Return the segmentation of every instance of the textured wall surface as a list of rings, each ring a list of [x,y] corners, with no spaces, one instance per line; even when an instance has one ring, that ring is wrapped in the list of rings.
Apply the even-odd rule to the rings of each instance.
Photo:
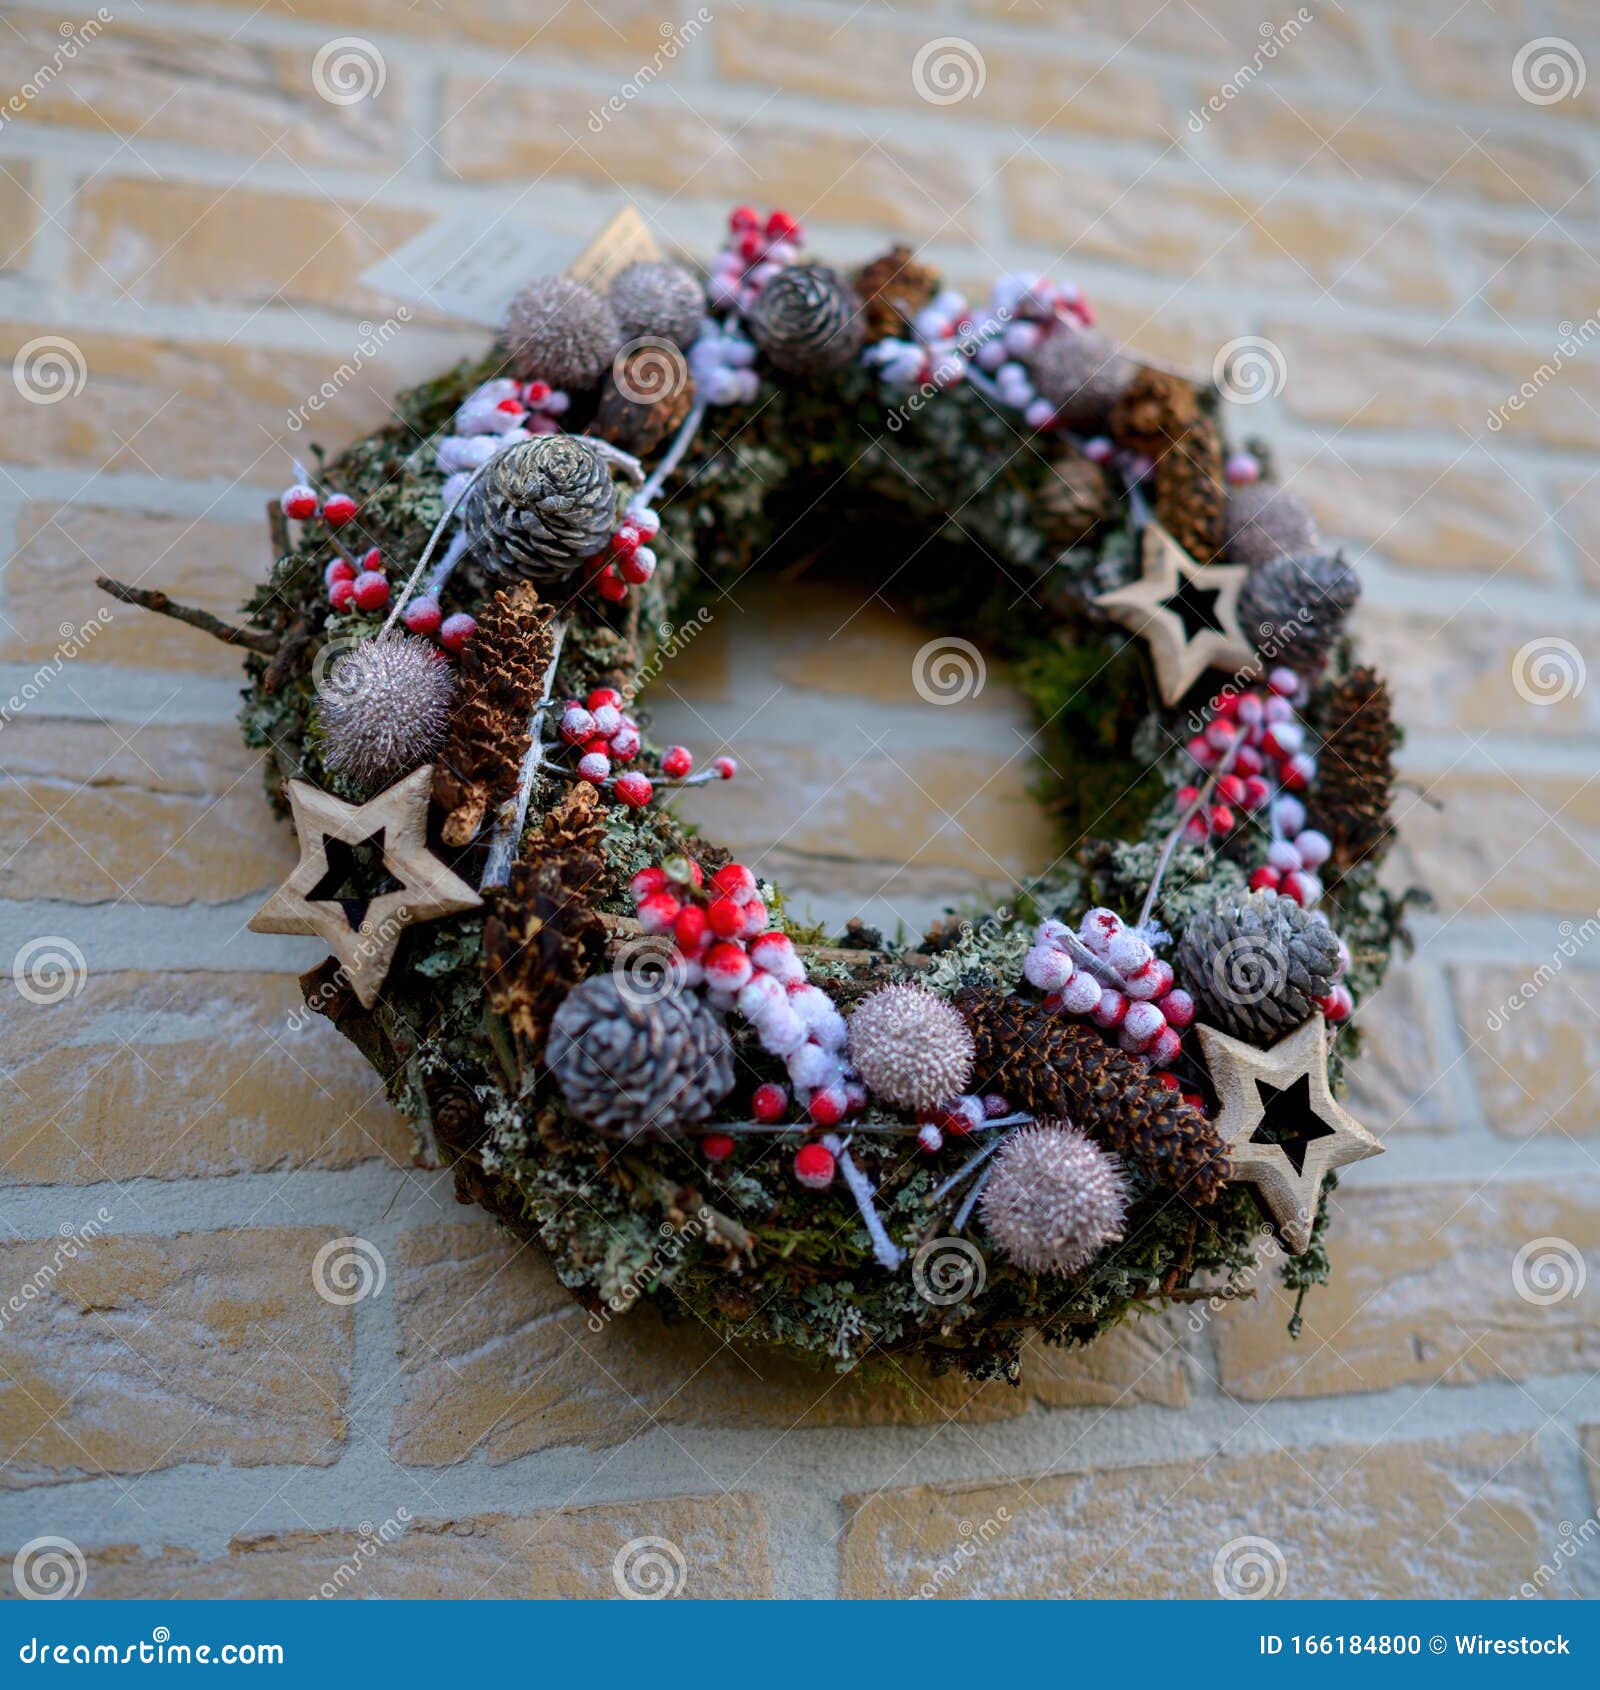
[[[11,1554],[47,1534],[78,1546],[89,1595],[607,1595],[658,1577],[692,1595],[1206,1595],[1255,1580],[1293,1595],[1600,1594],[1600,1021],[1600,683],[1584,685],[1600,644],[1600,52],[1591,0],[988,0],[410,5],[391,0],[148,1],[127,15],[7,6],[0,28],[0,309],[15,366],[0,392],[0,963],[0,1585],[28,1577]],[[232,725],[237,665],[203,637],[123,609],[98,621],[97,569],[228,608],[267,562],[262,507],[306,437],[337,443],[380,422],[388,392],[480,343],[473,330],[359,280],[444,213],[583,236],[628,199],[670,240],[709,253],[735,199],[791,209],[826,254],[855,261],[901,234],[969,286],[1023,264],[1078,280],[1134,348],[1202,370],[1237,336],[1262,342],[1267,390],[1233,425],[1272,438],[1285,472],[1364,562],[1363,626],[1409,721],[1400,862],[1436,887],[1414,959],[1362,1013],[1371,1042],[1356,1109],[1391,1146],[1340,1192],[1334,1286],[1313,1298],[1297,1345],[1279,1297],[1140,1324],[1082,1357],[1032,1356],[1019,1391],[915,1375],[872,1389],[756,1360],[639,1315],[594,1332],[541,1264],[419,1170],[366,1069],[328,1027],[293,1015],[307,943],[248,936],[243,923],[292,859]],[[970,797],[1013,754],[1018,712],[997,683],[973,712],[916,712],[904,682],[921,631],[883,605],[818,595],[800,616],[753,594],[662,679],[662,711],[696,738],[744,737],[758,777],[711,820],[828,908],[919,919],[944,896],[1039,863],[1052,846],[1012,774]],[[360,1238],[368,1275],[343,1302],[318,1295],[312,1263],[343,1237]]]

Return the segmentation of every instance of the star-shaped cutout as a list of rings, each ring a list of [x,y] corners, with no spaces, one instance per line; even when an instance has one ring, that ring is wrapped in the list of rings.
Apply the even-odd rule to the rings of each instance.
[[[476,907],[482,902],[476,891],[428,850],[427,827],[433,771],[431,765],[419,769],[364,804],[354,806],[305,782],[289,781],[288,792],[301,856],[296,868],[248,924],[251,931],[319,936],[329,945],[363,1007],[373,1006],[406,926]],[[375,844],[395,887],[366,896],[347,894],[347,884],[357,847]]]
[[[1148,642],[1164,704],[1175,705],[1208,668],[1215,667],[1249,675],[1259,667],[1255,650],[1239,624],[1237,602],[1249,570],[1241,565],[1196,563],[1160,524],[1152,520],[1144,525],[1141,546],[1141,575],[1137,581],[1098,596],[1095,604]]]
[[[1232,1158],[1235,1180],[1253,1183],[1291,1253],[1299,1254],[1308,1248],[1324,1177],[1331,1170],[1380,1153],[1385,1147],[1333,1099],[1327,1073],[1327,1038],[1324,1018],[1318,1014],[1296,1031],[1265,1050],[1200,1024],[1196,1029],[1221,1107],[1216,1123]]]

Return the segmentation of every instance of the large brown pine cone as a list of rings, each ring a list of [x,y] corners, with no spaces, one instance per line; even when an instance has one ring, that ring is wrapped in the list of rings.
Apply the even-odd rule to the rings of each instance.
[[[1203,414],[1184,435],[1157,458],[1152,481],[1152,503],[1155,517],[1190,557],[1200,564],[1216,560],[1224,540],[1224,515],[1227,501],[1222,440],[1216,424]]]
[[[1173,960],[1178,979],[1194,995],[1201,1019],[1223,1031],[1256,1044],[1268,1045],[1308,1021],[1334,985],[1339,966],[1338,940],[1329,923],[1287,899],[1266,890],[1225,896],[1188,921]]]
[[[841,368],[852,360],[862,344],[864,328],[860,302],[836,271],[823,265],[807,264],[787,267],[767,281],[748,319],[749,332],[772,364],[780,370],[798,374],[824,373]]]
[[[909,247],[898,245],[863,267],[854,278],[854,288],[862,303],[866,344],[905,334],[917,312],[931,301],[939,286],[938,272],[916,261]]]
[[[1321,709],[1322,745],[1318,762],[1318,776],[1308,803],[1314,821],[1333,841],[1332,864],[1343,870],[1383,848],[1391,832],[1390,809],[1394,784],[1393,753],[1400,734],[1393,721],[1388,687],[1374,669],[1363,667],[1352,670],[1333,684]]]
[[[552,433],[514,444],[498,455],[464,500],[465,533],[470,547],[488,575],[551,583],[563,580],[606,544],[615,526],[617,497],[609,463],[593,443],[576,436]]]

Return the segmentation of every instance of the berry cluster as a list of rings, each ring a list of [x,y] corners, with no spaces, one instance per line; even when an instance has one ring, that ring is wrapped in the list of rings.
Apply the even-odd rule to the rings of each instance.
[[[608,602],[619,603],[626,600],[630,586],[642,584],[650,579],[657,567],[657,556],[650,543],[659,534],[660,522],[657,513],[646,505],[631,505],[605,547],[587,560],[588,577],[600,596]]]
[[[713,308],[730,308],[746,313],[769,278],[798,259],[805,235],[799,222],[783,210],[773,210],[764,221],[753,207],[739,206],[730,213],[728,240],[713,261],[706,294]]]
[[[1182,1033],[1195,1019],[1195,1004],[1188,992],[1175,986],[1172,966],[1157,956],[1148,938],[1108,908],[1089,909],[1076,932],[1057,919],[1040,923],[1024,962],[1024,978],[1047,994],[1045,1008],[1088,1019],[1108,1033],[1115,1032],[1119,1048],[1155,1067],[1168,1068],[1182,1053]]]
[[[307,522],[320,518],[330,530],[339,530],[353,520],[358,512],[356,502],[344,493],[333,493],[321,499],[313,487],[307,483],[302,465],[295,463],[297,481],[280,496],[280,507],[285,515],[294,521]]]
[[[734,862],[717,869],[708,882],[700,866],[688,858],[674,858],[639,872],[630,883],[639,919],[646,932],[672,936],[674,968],[688,987],[702,987],[715,1008],[738,1011],[753,1027],[764,1050],[784,1061],[794,1091],[815,1126],[830,1127],[865,1109],[869,1096],[845,1056],[846,1025],[828,994],[808,981],[806,965],[787,935],[773,928],[752,871]],[[773,1124],[782,1119],[790,1101],[781,1086],[759,1086],[751,1104],[756,1119]],[[710,1156],[723,1146],[702,1145]]]
[[[1306,813],[1303,803],[1291,793],[1275,798],[1271,812],[1273,836],[1265,862],[1253,871],[1249,883],[1252,890],[1269,889],[1308,909],[1319,903],[1324,888],[1316,870],[1326,862],[1332,851],[1331,841],[1321,831],[1305,827]]]
[[[642,737],[638,720],[624,708],[622,696],[616,689],[600,687],[590,692],[585,701],[569,700],[563,708],[559,726],[562,739],[577,751],[576,773],[579,779],[611,792],[629,808],[642,808],[650,803],[657,785],[641,771],[616,768],[632,761],[642,750]],[[694,759],[686,747],[672,746],[661,756],[661,775],[674,784],[701,784],[710,779],[732,779],[738,767],[731,757],[717,757],[702,776],[692,777]]]
[[[754,367],[757,357],[756,345],[732,323],[721,324],[707,318],[687,358],[695,382],[697,397],[711,405],[753,402],[759,389],[759,377]]]
[[[441,440],[436,451],[437,466],[447,478],[442,493],[447,509],[453,504],[475,471],[511,444],[537,435],[560,432],[559,420],[571,405],[568,394],[544,381],[520,381],[501,376],[482,383],[460,405],[453,420],[454,432]]]

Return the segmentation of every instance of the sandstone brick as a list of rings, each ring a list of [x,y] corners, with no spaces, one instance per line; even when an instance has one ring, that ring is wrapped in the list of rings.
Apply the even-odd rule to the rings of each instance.
[[[13,121],[64,126],[258,156],[271,153],[320,164],[347,166],[399,161],[406,138],[399,118],[402,94],[398,70],[386,66],[385,88],[373,98],[341,107],[318,95],[311,74],[316,48],[247,41],[240,33],[226,35],[160,27],[118,16],[86,40],[82,14],[33,8],[8,12],[8,48],[17,67],[54,65],[74,27],[82,44],[50,80],[38,79],[34,96],[6,116]]]
[[[1557,475],[1552,482],[1551,530],[1559,536],[1575,557],[1580,578],[1588,591],[1600,591],[1600,479],[1593,471],[1579,474]]]
[[[222,193],[210,185],[100,175],[82,187],[72,207],[73,249],[68,267],[69,282],[82,292],[169,303],[218,302],[250,306],[319,306],[352,314],[383,315],[396,303],[359,286],[356,277],[432,221],[430,214],[374,204],[342,204],[324,195],[294,195],[235,186]]]
[[[614,117],[599,110],[613,90],[549,89],[518,83],[503,74],[486,79],[461,73],[446,78],[440,144],[446,166],[464,181],[525,180],[530,177],[571,177],[613,188],[618,182],[680,196],[740,197],[759,181],[766,198],[799,216],[870,225],[880,231],[946,238],[970,232],[975,182],[968,166],[948,149],[918,148],[871,133],[848,134],[836,126],[814,130],[762,120],[723,125],[704,105],[698,108],[661,87],[643,92]]]
[[[328,1465],[336,1459],[344,1438],[353,1326],[350,1308],[323,1301],[312,1285],[311,1263],[328,1234],[314,1229],[261,1227],[171,1237],[77,1235],[0,1244],[8,1295],[6,1341],[0,1348],[0,1441],[9,1452],[0,1481],[6,1489],[107,1474],[138,1474],[183,1463]],[[103,1224],[86,1212],[84,1229]],[[118,1198],[107,1199],[115,1226]]]
[[[1439,309],[1455,298],[1436,239],[1418,219],[1323,203],[1280,191],[1268,197],[1171,172],[1132,175],[1060,164],[1035,156],[1020,156],[1007,163],[1003,182],[1011,224],[1019,239],[1058,246],[1068,260],[1080,257],[1175,273],[1192,283],[1275,285],[1315,296],[1325,289],[1346,297]]]
[[[145,904],[228,901],[267,888],[288,872],[295,859],[289,829],[273,823],[265,806],[260,755],[244,748],[231,725],[159,726],[48,719],[34,712],[8,722],[1,747],[7,800],[0,810],[0,860],[6,867],[5,891],[12,898],[50,898],[79,903],[126,898]]]
[[[1359,1057],[1347,1071],[1350,1087],[1346,1102],[1352,1113],[1382,1140],[1397,1132],[1444,1132],[1456,1126],[1458,1115],[1445,1077],[1446,1062],[1426,1001],[1430,989],[1414,966],[1394,965],[1378,994],[1361,1004],[1357,1018],[1362,1040]]]
[[[1580,118],[1592,123],[1600,113],[1600,104],[1592,83],[1546,105],[1531,107],[1520,94],[1512,71],[1516,53],[1529,37],[1526,28],[1481,12],[1468,21],[1457,15],[1446,29],[1405,18],[1394,21],[1390,32],[1397,58],[1408,79],[1422,92],[1478,106],[1497,103],[1522,113]]]
[[[1581,240],[1557,219],[1543,232],[1506,231],[1490,227],[1463,229],[1456,239],[1472,268],[1474,297],[1481,297],[1498,316],[1513,322],[1521,320],[1531,324],[1526,339],[1533,345],[1555,342],[1574,332],[1575,327],[1589,321],[1588,336],[1596,333],[1592,321],[1597,305],[1591,260]]]
[[[34,195],[34,174],[31,162],[20,160],[7,160],[0,168],[0,227],[6,232],[0,243],[0,274],[19,270],[26,264],[37,224],[37,207]]]
[[[80,995],[49,1005],[32,1005],[16,993],[0,1001],[6,1107],[0,1114],[0,1166],[13,1184],[210,1176],[287,1167],[343,1167],[372,1157],[409,1160],[409,1134],[383,1097],[381,1081],[327,1022],[306,1012],[293,977],[126,973],[89,976]]]
[[[403,1390],[390,1445],[396,1459],[419,1466],[461,1461],[481,1446],[493,1463],[564,1444],[609,1447],[663,1424],[729,1428],[910,1425],[989,1421],[1023,1414],[1031,1404],[1117,1406],[1145,1401],[1180,1407],[1187,1399],[1187,1378],[1172,1326],[1156,1321],[1134,1323],[1087,1352],[1030,1351],[1023,1388],[977,1384],[885,1358],[866,1382],[778,1354],[727,1347],[692,1320],[667,1324],[648,1307],[592,1318],[576,1305],[537,1252],[486,1226],[445,1224],[408,1232],[396,1262]]]
[[[1350,453],[1341,441],[1337,451],[1318,452],[1292,464],[1292,490],[1308,501],[1328,538],[1374,549],[1392,564],[1408,569],[1482,573],[1497,578],[1550,578],[1557,573],[1553,553],[1557,537],[1543,498],[1516,469],[1500,465],[1487,453],[1474,452],[1462,459],[1392,462]]]
[[[1329,179],[1354,189],[1388,183],[1426,195],[1430,201],[1450,197],[1572,216],[1592,213],[1595,203],[1589,168],[1578,148],[1507,126],[1495,129],[1451,118],[1425,119],[1373,99],[1370,87],[1360,87],[1338,98],[1238,99],[1211,125],[1223,148],[1235,158],[1265,164],[1283,176]]]
[[[1297,1342],[1285,1330],[1295,1300],[1267,1276],[1256,1301],[1225,1304],[1213,1323],[1220,1378],[1229,1394],[1251,1400],[1313,1397],[1426,1383],[1463,1384],[1482,1380],[1592,1371],[1600,1361],[1600,1216],[1594,1182],[1568,1179],[1556,1187],[1529,1182],[1476,1184],[1452,1183],[1347,1190],[1340,1194],[1328,1249],[1338,1267],[1329,1285],[1310,1292],[1303,1305],[1304,1331]],[[1519,1295],[1514,1264],[1523,1246],[1554,1238],[1576,1278],[1587,1277],[1575,1295],[1541,1305]]]
[[[665,1587],[689,1600],[761,1599],[773,1595],[763,1504],[752,1495],[731,1492],[718,1496],[662,1498],[515,1514],[493,1513],[445,1519],[399,1507],[383,1521],[369,1520],[359,1528],[243,1533],[231,1539],[224,1556],[208,1559],[183,1546],[148,1554],[129,1544],[91,1548],[85,1595],[92,1599],[476,1599],[617,1599],[620,1582],[649,1595]],[[654,1555],[667,1583],[656,1584],[654,1568],[639,1558]],[[9,1555],[0,1578],[12,1576]]]
[[[827,98],[921,111],[933,104],[926,90],[940,97],[934,109],[954,117],[971,116],[1024,129],[1107,135],[1117,139],[1167,140],[1171,127],[1159,85],[1147,74],[1098,56],[1064,52],[1041,44],[1012,47],[987,36],[948,50],[948,81],[936,79],[925,70],[921,87],[915,78],[919,52],[931,40],[928,28],[890,27],[863,13],[846,19],[768,5],[719,18],[713,31],[718,67],[724,76]]]
[[[1555,949],[1518,967],[1480,967],[1455,971],[1453,983],[1463,1031],[1469,1043],[1468,1059],[1490,1126],[1511,1138],[1556,1133],[1580,1137],[1600,1132],[1600,976],[1583,966],[1585,949],[1600,935],[1600,920],[1591,915],[1582,926],[1566,920]]]
[[[846,1499],[850,1515],[841,1551],[843,1595],[884,1599],[928,1595],[974,1600],[1083,1598],[1214,1599],[1220,1589],[1298,1598],[1505,1597],[1514,1594],[1538,1562],[1537,1546],[1554,1539],[1557,1518],[1549,1478],[1532,1438],[1475,1434],[1452,1440],[1238,1453],[1096,1472],[1076,1471],[982,1484],[913,1487]],[[1549,1589],[1555,1595],[1571,1589],[1563,1571]]]
[[[183,518],[119,509],[37,503],[26,506],[19,520],[18,544],[4,570],[4,622],[0,629],[0,658],[38,662],[52,661],[63,648],[62,628],[97,631],[83,639],[79,662],[238,675],[242,655],[191,628],[114,603],[94,584],[98,574],[160,586],[182,601],[197,604],[227,618],[235,616],[268,563],[267,523],[239,524],[207,518]],[[103,610],[110,620],[95,622]]]

